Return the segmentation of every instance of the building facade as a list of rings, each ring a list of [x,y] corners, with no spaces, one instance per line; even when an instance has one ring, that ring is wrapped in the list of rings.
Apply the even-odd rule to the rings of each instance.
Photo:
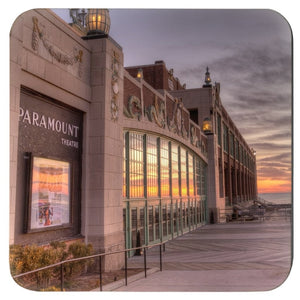
[[[37,244],[44,245],[57,240],[72,241],[80,239],[87,243],[92,243],[96,252],[107,252],[149,244],[175,237],[209,222],[210,214],[214,213],[214,222],[225,221],[217,217],[217,212],[240,201],[249,200],[255,195],[255,166],[249,148],[222,106],[217,91],[217,87],[203,88],[214,107],[211,115],[214,130],[209,133],[202,131],[202,118],[208,114],[204,107],[189,102],[189,91],[173,75],[173,70],[167,71],[165,64],[160,61],[149,68],[145,66],[124,68],[122,48],[106,34],[99,36],[82,34],[77,28],[66,23],[49,10],[37,9],[26,12],[17,18],[10,32],[10,244]],[[105,259],[104,267],[108,270],[123,266],[124,255]],[[101,10],[102,16],[109,23],[108,10]],[[197,108],[198,122],[195,117]]]
[[[166,90],[176,99],[180,99],[184,106],[188,110],[190,119],[196,124],[201,127],[207,138],[208,155],[207,192],[207,203],[210,223],[223,222],[230,219],[235,206],[257,198],[256,171],[256,162],[255,151],[248,145],[222,104],[220,94],[220,83],[211,84],[210,72],[207,68],[203,82],[203,86],[199,88],[187,89],[185,84],[181,84],[178,78],[174,77],[174,73],[173,69],[168,70],[163,61],[157,61],[151,65],[129,67],[125,69],[133,76],[139,72],[143,72],[145,81],[154,86],[159,90]]]

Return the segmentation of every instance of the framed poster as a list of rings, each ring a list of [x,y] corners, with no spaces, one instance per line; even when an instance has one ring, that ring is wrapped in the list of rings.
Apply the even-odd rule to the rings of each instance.
[[[55,226],[61,226],[70,223],[70,164],[69,162],[45,158],[39,157],[33,157],[32,162],[31,182],[29,226],[30,230],[43,229]]]

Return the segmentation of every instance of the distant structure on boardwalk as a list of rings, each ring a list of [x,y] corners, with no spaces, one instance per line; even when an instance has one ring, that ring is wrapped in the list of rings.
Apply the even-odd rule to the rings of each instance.
[[[23,13],[15,22],[11,30],[10,81],[11,98],[10,103],[10,244],[36,244],[45,245],[57,240],[74,241],[80,239],[87,243],[92,243],[95,250],[105,252],[135,247],[138,241],[140,245],[146,245],[178,236],[209,222],[226,222],[226,215],[232,214],[234,205],[257,198],[255,153],[246,143],[221,103],[219,82],[212,86],[208,67],[205,74],[203,87],[189,89],[176,78],[172,69],[168,70],[163,61],[157,61],[153,64],[124,68],[122,48],[109,36],[110,19],[108,9],[94,9],[86,11],[71,10],[74,22],[69,26],[50,10],[37,9]],[[120,255],[112,260],[105,260],[105,270],[120,268],[124,263],[124,255]]]

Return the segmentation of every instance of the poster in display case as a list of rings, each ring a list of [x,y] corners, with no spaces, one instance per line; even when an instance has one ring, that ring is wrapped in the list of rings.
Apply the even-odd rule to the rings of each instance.
[[[33,157],[32,162],[30,208],[30,213],[29,226],[31,230],[41,229],[56,226],[61,226],[70,223],[70,164],[69,162],[39,157]]]

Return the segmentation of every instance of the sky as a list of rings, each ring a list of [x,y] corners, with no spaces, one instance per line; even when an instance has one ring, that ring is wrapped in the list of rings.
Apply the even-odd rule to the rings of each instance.
[[[248,144],[256,150],[257,163],[258,193],[290,192],[292,168],[291,160],[292,140],[292,36],[289,23],[280,13],[270,9],[139,9],[110,9],[111,25],[110,36],[122,46],[124,54],[124,65],[129,66],[147,64],[151,64],[158,60],[164,60],[168,69],[174,68],[174,76],[179,78],[182,83],[186,83],[187,88],[194,88],[201,87],[204,81],[204,74],[208,65],[213,82],[221,82],[221,99],[222,103]],[[63,19],[68,20],[68,11],[55,10]]]

